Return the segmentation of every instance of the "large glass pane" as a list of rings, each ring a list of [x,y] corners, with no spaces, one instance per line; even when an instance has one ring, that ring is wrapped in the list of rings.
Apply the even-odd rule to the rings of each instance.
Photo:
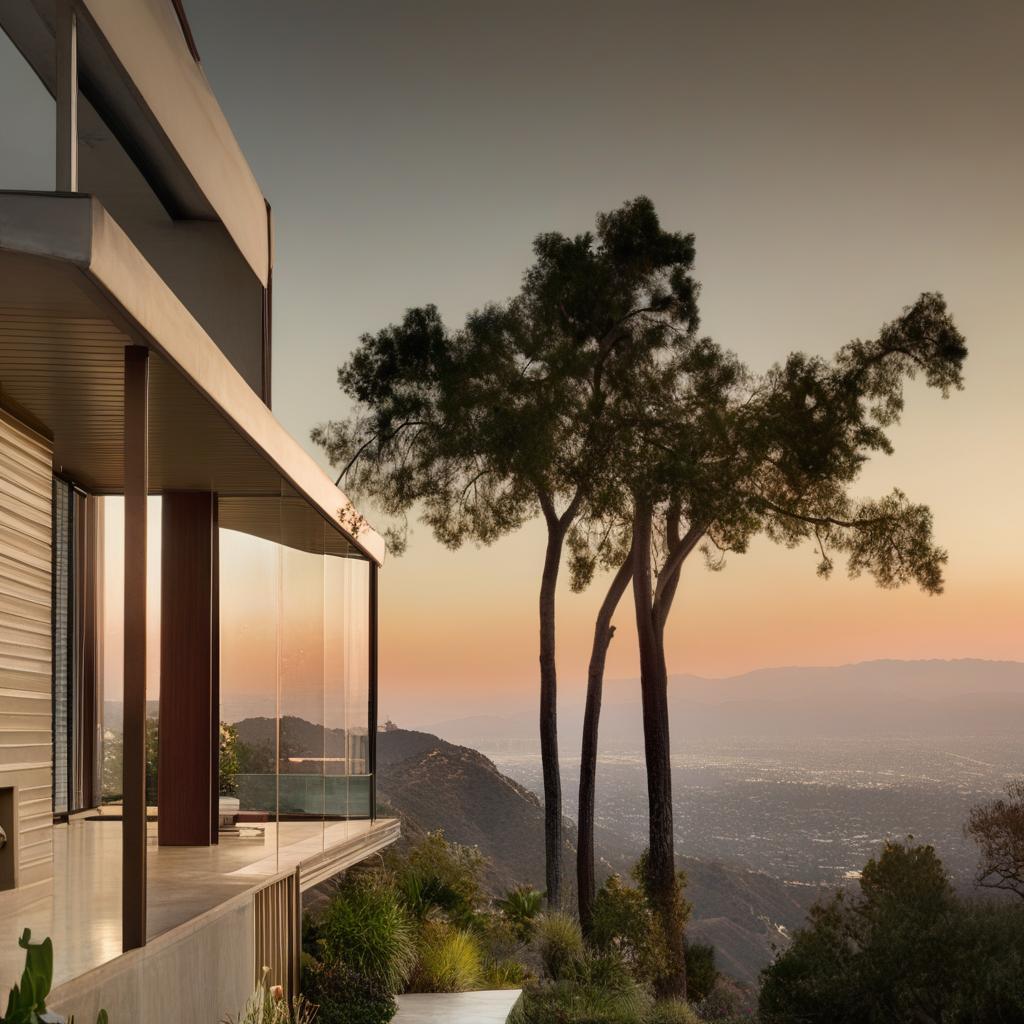
[[[97,661],[99,669],[98,695],[102,699],[103,741],[101,784],[103,803],[120,804],[122,797],[123,768],[124,620],[124,500],[120,497],[105,497],[96,501],[100,540],[97,559],[98,637]],[[155,807],[160,665],[160,606],[161,506],[159,497],[150,497],[147,506],[147,706],[146,758],[147,766],[147,803]]]
[[[278,673],[278,612],[280,581],[280,552],[274,542],[226,528],[219,530],[220,709],[221,733],[220,772],[221,835],[263,843],[262,856],[272,858],[276,868],[277,840]],[[278,499],[268,499],[270,519],[277,515]],[[254,845],[250,852],[261,854],[260,849]]]
[[[346,688],[347,758],[350,771],[349,788],[349,813],[351,819],[364,819],[372,816],[369,747],[369,564],[362,559],[350,558],[344,560],[346,581],[345,586]]]
[[[280,848],[301,842],[303,854],[323,847],[324,783],[324,576],[323,531],[327,525],[296,498],[282,498],[282,523],[279,676],[280,712],[279,781]]]
[[[347,604],[347,558],[327,554],[325,558],[324,670],[325,692],[325,845],[344,841],[348,836],[349,798],[349,776],[347,730],[347,668],[346,657],[349,639],[346,633],[345,612]]]
[[[55,129],[56,103],[31,67],[4,32],[0,30],[0,189],[46,191],[54,189],[55,171]]]

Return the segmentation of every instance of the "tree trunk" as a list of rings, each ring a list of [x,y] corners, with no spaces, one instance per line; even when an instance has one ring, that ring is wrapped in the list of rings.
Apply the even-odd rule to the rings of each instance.
[[[599,724],[606,656],[615,628],[610,622],[632,575],[632,558],[630,554],[615,574],[596,618],[592,652],[588,669],[588,683],[582,737],[579,795],[577,863],[577,879],[579,914],[581,926],[585,935],[589,936],[591,931],[593,903],[595,895],[595,858],[594,825],[596,770]]]
[[[562,806],[557,728],[557,676],[555,654],[555,608],[556,590],[565,532],[549,524],[539,603],[540,633],[540,695],[539,724],[543,779],[547,903],[550,909],[560,909],[562,904]]]
[[[649,805],[649,853],[647,883],[649,896],[663,927],[669,958],[669,971],[657,984],[659,995],[686,997],[686,977],[683,907],[675,872],[669,725],[667,694],[667,670],[654,613],[651,560],[653,509],[642,501],[636,505],[633,540],[633,586],[640,660],[642,708]]]

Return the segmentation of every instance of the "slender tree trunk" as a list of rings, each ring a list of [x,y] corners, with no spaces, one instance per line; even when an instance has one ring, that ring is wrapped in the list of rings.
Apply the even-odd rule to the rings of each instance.
[[[610,622],[632,575],[632,556],[629,555],[614,576],[597,615],[591,656],[588,671],[588,684],[582,736],[579,794],[577,865],[577,884],[580,922],[585,935],[589,936],[592,925],[592,913],[595,894],[595,858],[594,825],[596,772],[599,727],[606,656],[615,628]]]
[[[555,612],[556,590],[565,532],[549,524],[539,603],[540,633],[540,699],[539,722],[543,780],[547,903],[551,909],[562,907],[562,804],[558,747],[557,712],[557,684],[555,630]]]
[[[675,871],[669,725],[667,694],[667,670],[653,608],[654,592],[651,570],[653,511],[649,503],[638,501],[635,510],[633,541],[633,587],[639,647],[644,738],[649,804],[649,830],[648,891],[663,928],[669,955],[669,971],[658,983],[659,994],[686,997],[686,974],[682,904]]]

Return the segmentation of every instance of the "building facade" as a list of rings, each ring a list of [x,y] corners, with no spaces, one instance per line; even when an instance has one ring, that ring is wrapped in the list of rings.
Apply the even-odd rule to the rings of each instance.
[[[23,955],[16,940],[26,926],[55,945],[53,1008],[90,1020],[102,1005],[117,1020],[214,1021],[239,1010],[264,963],[284,985],[296,985],[302,893],[398,838],[398,823],[375,816],[377,587],[384,542],[271,413],[273,233],[271,212],[207,83],[179,0],[0,0],[0,64],[8,82],[22,75],[36,116],[53,117],[48,180],[24,180],[19,135],[23,110],[0,102],[0,989],[18,979]]]

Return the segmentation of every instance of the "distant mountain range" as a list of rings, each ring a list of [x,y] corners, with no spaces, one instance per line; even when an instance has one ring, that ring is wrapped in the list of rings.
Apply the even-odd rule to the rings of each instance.
[[[671,723],[673,738],[721,736],[836,736],[1005,734],[1024,729],[1024,662],[963,659],[950,661],[873,661],[835,667],[794,667],[765,669],[722,679],[677,674],[669,679]],[[493,744],[536,743],[536,713],[533,709],[512,715],[476,716],[433,723],[429,730],[453,742],[471,742],[486,749]],[[601,747],[637,749],[642,743],[638,679],[606,682],[601,729]],[[580,733],[583,712],[578,706],[560,709],[560,734],[570,741]]]
[[[479,847],[489,861],[485,879],[489,892],[498,896],[520,881],[544,888],[543,809],[537,796],[500,772],[489,759],[470,747],[458,746],[427,733],[396,729],[378,735],[378,800],[402,819],[403,842],[412,842],[425,831],[441,828],[451,840]],[[720,968],[737,980],[753,985],[760,969],[771,960],[774,946],[785,944],[788,933],[800,925],[815,894],[814,888],[789,885],[768,875],[715,862],[683,857],[677,863],[688,875],[687,897],[694,907],[689,934],[716,946]],[[607,830],[598,830],[597,841],[601,875],[627,873],[641,851],[636,843]],[[566,818],[563,873],[568,891],[574,891],[576,829]],[[239,723],[240,736],[246,732],[245,723]]]

